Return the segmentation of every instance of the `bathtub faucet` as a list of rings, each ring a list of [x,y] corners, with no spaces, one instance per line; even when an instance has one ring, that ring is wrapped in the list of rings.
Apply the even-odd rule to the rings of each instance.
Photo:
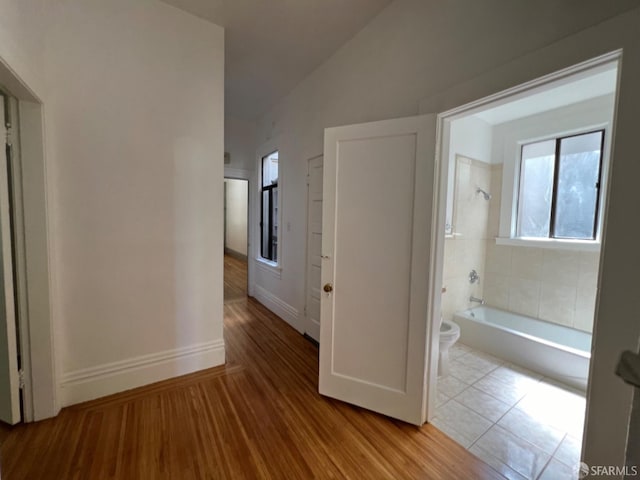
[[[483,299],[477,298],[473,296],[470,296],[469,301],[470,302],[475,302],[481,304],[479,305],[483,305],[486,303]]]

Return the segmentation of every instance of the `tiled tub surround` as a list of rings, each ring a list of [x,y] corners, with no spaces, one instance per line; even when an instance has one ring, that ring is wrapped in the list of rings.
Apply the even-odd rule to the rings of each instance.
[[[495,240],[499,233],[500,207],[503,165],[492,165],[490,186],[492,197],[488,219],[486,251],[483,263],[485,268],[481,275],[484,280],[483,293],[486,303],[496,308],[563,325],[591,333],[593,328],[598,270],[599,266],[599,251],[576,251],[564,249],[498,245]]]
[[[445,240],[443,283],[447,290],[442,299],[442,314],[445,319],[452,320],[453,313],[475,306],[468,301],[470,295],[484,299],[488,305],[504,310],[555,323],[591,333],[593,328],[599,258],[599,252],[520,246],[497,245],[495,240],[499,231],[502,173],[503,168],[501,164],[492,165],[458,156],[457,163],[455,202],[454,208],[455,234]],[[468,276],[471,269],[476,269],[480,275],[480,283],[470,285]],[[479,186],[492,194],[488,202],[475,192]]]
[[[449,376],[438,379],[438,395],[436,413],[433,424],[506,477],[512,479],[550,479],[557,480],[574,478],[571,470],[579,461],[581,448],[585,406],[585,397],[579,392],[542,376],[457,343],[450,350],[451,368]]]
[[[556,323],[591,333],[593,326],[599,258],[599,253],[541,248],[497,245],[491,241],[487,246],[484,297],[488,304],[497,308]]]
[[[453,234],[445,239],[443,282],[447,292],[442,296],[442,314],[444,319],[451,320],[454,312],[470,308],[469,297],[472,295],[482,299],[483,293],[486,249],[490,236],[489,228],[493,210],[499,211],[494,205],[499,205],[499,191],[496,198],[491,187],[498,165],[493,165],[456,154],[456,164],[454,190]],[[480,283],[469,284],[469,273],[474,269],[481,274]],[[492,194],[491,200],[485,200],[483,196],[477,192],[478,187]],[[492,237],[498,235],[496,230]]]

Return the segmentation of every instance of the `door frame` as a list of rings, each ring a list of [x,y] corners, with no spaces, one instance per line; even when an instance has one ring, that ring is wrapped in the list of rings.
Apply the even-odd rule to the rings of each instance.
[[[11,156],[7,155],[7,161],[10,166],[7,176],[7,183],[11,221],[11,229],[10,233],[11,241],[15,316],[17,339],[18,370],[22,372],[20,380],[20,404],[22,416],[22,421],[28,422],[33,421],[33,397],[31,375],[31,362],[29,332],[29,316],[27,292],[28,287],[26,273],[27,269],[25,245],[25,233],[22,171],[19,112],[18,100],[4,91],[0,90],[0,94],[4,97],[8,116],[5,114],[5,121],[11,125],[11,133],[8,137],[11,142]]]
[[[324,157],[324,153],[320,153],[320,154],[309,157],[306,162],[307,166],[307,177],[306,200],[306,218],[305,241],[305,273],[304,294],[305,298],[304,303],[304,324],[303,326],[305,335],[306,337],[307,328],[309,324],[307,296],[310,282],[309,256],[310,250],[310,244],[309,240],[310,226],[309,208],[310,198],[310,177],[309,166],[311,161]]]
[[[253,230],[251,226],[253,219],[252,203],[253,190],[252,186],[253,176],[253,172],[248,170],[233,168],[225,166],[224,169],[223,180],[228,179],[242,180],[247,181],[248,194],[247,203],[247,296],[253,296],[253,263],[251,260],[251,252],[253,243]],[[223,245],[227,239],[223,238]],[[226,194],[225,188],[223,189],[225,196]],[[222,201],[226,201],[224,197]],[[226,229],[226,225],[222,227]],[[226,221],[226,217],[223,221]]]
[[[448,167],[450,125],[453,120],[471,115],[485,109],[490,105],[497,106],[531,94],[535,90],[544,88],[548,85],[612,62],[617,62],[620,68],[623,51],[619,49],[576,64],[471,102],[458,106],[437,114],[436,149],[434,187],[434,224],[431,241],[431,263],[429,300],[431,321],[428,327],[429,356],[427,360],[428,388],[427,422],[431,421],[434,415],[436,406],[436,396],[430,393],[437,391],[438,340],[439,321],[441,309],[441,287],[443,278],[446,214],[448,191]],[[610,175],[606,175],[605,193],[608,198],[609,190]],[[615,119],[610,137],[613,141],[615,135]],[[589,401],[587,393],[587,410]]]
[[[46,183],[44,116],[43,102],[4,60],[0,57],[0,84],[6,93],[17,100],[20,151],[15,159],[21,174],[20,185],[15,187],[14,194],[21,190],[22,210],[15,220],[18,240],[24,243],[16,251],[17,284],[24,286],[19,293],[19,309],[22,313],[19,323],[25,388],[23,398],[23,422],[30,422],[52,417],[58,414],[60,409],[57,400],[57,359],[55,355],[54,314],[55,308],[51,292],[55,287],[51,273],[55,268],[54,260],[50,255],[51,246],[50,227],[47,206],[52,203],[51,192]]]
[[[224,210],[223,221],[224,219],[223,228],[223,235],[224,250],[226,255],[227,249],[226,245],[228,232],[227,229],[227,185],[226,180],[235,180],[245,182],[247,182],[247,208],[246,227],[246,231],[247,245],[246,243],[247,254],[245,255],[247,262],[249,257],[248,253],[249,245],[249,235],[250,225],[249,221],[250,209],[250,180],[241,178],[235,178],[229,177],[225,175],[224,179],[225,183],[223,190],[224,194],[224,198],[223,205]]]

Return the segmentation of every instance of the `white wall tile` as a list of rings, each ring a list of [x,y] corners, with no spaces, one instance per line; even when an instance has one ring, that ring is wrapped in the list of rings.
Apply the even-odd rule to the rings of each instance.
[[[487,229],[487,238],[492,239],[498,236],[499,232],[499,219],[500,215],[499,202],[499,198],[495,199],[492,199],[491,202],[495,202],[494,204],[490,205],[488,222]]]
[[[557,285],[553,283],[542,283],[541,288],[540,297],[539,318],[572,327],[574,323],[577,290],[575,286],[571,286]]]
[[[578,288],[582,287],[594,289],[597,285],[597,281],[599,266],[599,255],[592,252],[581,252],[579,266]]]
[[[488,242],[486,254],[486,268],[487,272],[497,273],[505,275],[511,275],[512,247],[507,246],[497,245],[493,242]]]
[[[536,318],[538,317],[540,294],[540,282],[532,280],[517,278],[512,278],[509,290],[509,310],[518,313]]]
[[[509,285],[510,277],[494,273],[488,274],[484,284],[484,300],[490,305],[500,309],[507,310],[509,307]]]
[[[468,282],[462,277],[457,277],[448,280],[446,285],[447,291],[442,296],[442,315],[444,319],[451,320],[454,313],[461,310],[468,308],[469,289]]]
[[[467,256],[467,241],[457,238],[452,240],[451,241],[451,253],[447,263],[445,264],[444,273],[446,279],[461,277],[465,275],[469,271],[466,271],[465,259]]]
[[[511,275],[515,277],[524,278],[534,280],[542,280],[542,275],[543,253],[542,249],[534,248],[519,247],[517,248],[513,248],[511,266]]]
[[[445,239],[444,258],[443,278],[446,282],[446,279],[454,277],[454,273],[453,269],[455,262],[456,255],[455,255],[457,242],[452,238]]]
[[[493,198],[490,201],[489,214],[489,218],[487,230],[487,238],[494,238],[498,236],[499,232],[500,210],[501,202],[502,180],[502,164],[492,165],[491,172],[490,192]]]
[[[597,272],[599,268],[600,253],[599,251],[595,252],[589,251],[591,252],[581,252],[580,255],[581,260],[580,261],[581,266],[583,265],[587,266]]]
[[[485,261],[486,279],[483,291],[484,297],[489,305],[590,332],[593,328],[593,324],[599,256],[598,252],[576,252],[526,247],[512,247],[496,245],[493,241],[487,240],[487,253]],[[533,305],[537,294],[539,299],[539,304]]]
[[[557,284],[572,286],[577,286],[578,278],[580,263],[580,253],[566,250],[545,249],[543,256],[543,281],[552,281]]]
[[[592,333],[593,328],[597,290],[594,286],[594,288],[579,286],[577,290],[576,303],[574,321],[574,328]]]
[[[469,300],[470,295],[482,298],[485,280],[485,263],[487,243],[487,227],[490,203],[477,193],[477,187],[490,190],[491,178],[491,169],[489,165],[469,158],[458,156],[456,163],[456,177],[454,197],[454,230],[458,235],[445,241],[445,253],[443,278],[447,291],[442,298],[442,314],[445,319],[450,319],[454,312],[467,309],[470,305]],[[469,284],[469,274],[473,268],[481,275],[481,283]]]

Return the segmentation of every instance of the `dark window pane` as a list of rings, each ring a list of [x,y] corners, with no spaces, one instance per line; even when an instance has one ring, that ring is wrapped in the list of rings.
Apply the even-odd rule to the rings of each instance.
[[[549,237],[553,185],[555,150],[555,140],[527,144],[522,147],[522,157],[520,177],[520,190],[518,208],[518,237]]]
[[[270,236],[270,232],[271,226],[269,221],[270,201],[270,194],[269,190],[262,191],[262,204],[261,227],[261,254],[263,258],[270,259],[269,250]]]
[[[278,163],[279,153],[276,151],[262,158],[261,184],[262,192],[261,231],[261,256],[267,260],[277,261],[277,239],[278,235],[277,216],[278,167]]]
[[[278,233],[278,216],[277,212],[278,198],[278,188],[274,187],[272,191],[272,202],[271,206],[272,218],[272,231],[271,238],[272,252],[272,256],[271,260],[277,261],[277,255]]]
[[[595,226],[598,191],[598,182],[600,174],[602,131],[562,139],[560,145],[560,153],[556,207],[554,226],[554,236],[558,238],[591,239],[595,238]]]

